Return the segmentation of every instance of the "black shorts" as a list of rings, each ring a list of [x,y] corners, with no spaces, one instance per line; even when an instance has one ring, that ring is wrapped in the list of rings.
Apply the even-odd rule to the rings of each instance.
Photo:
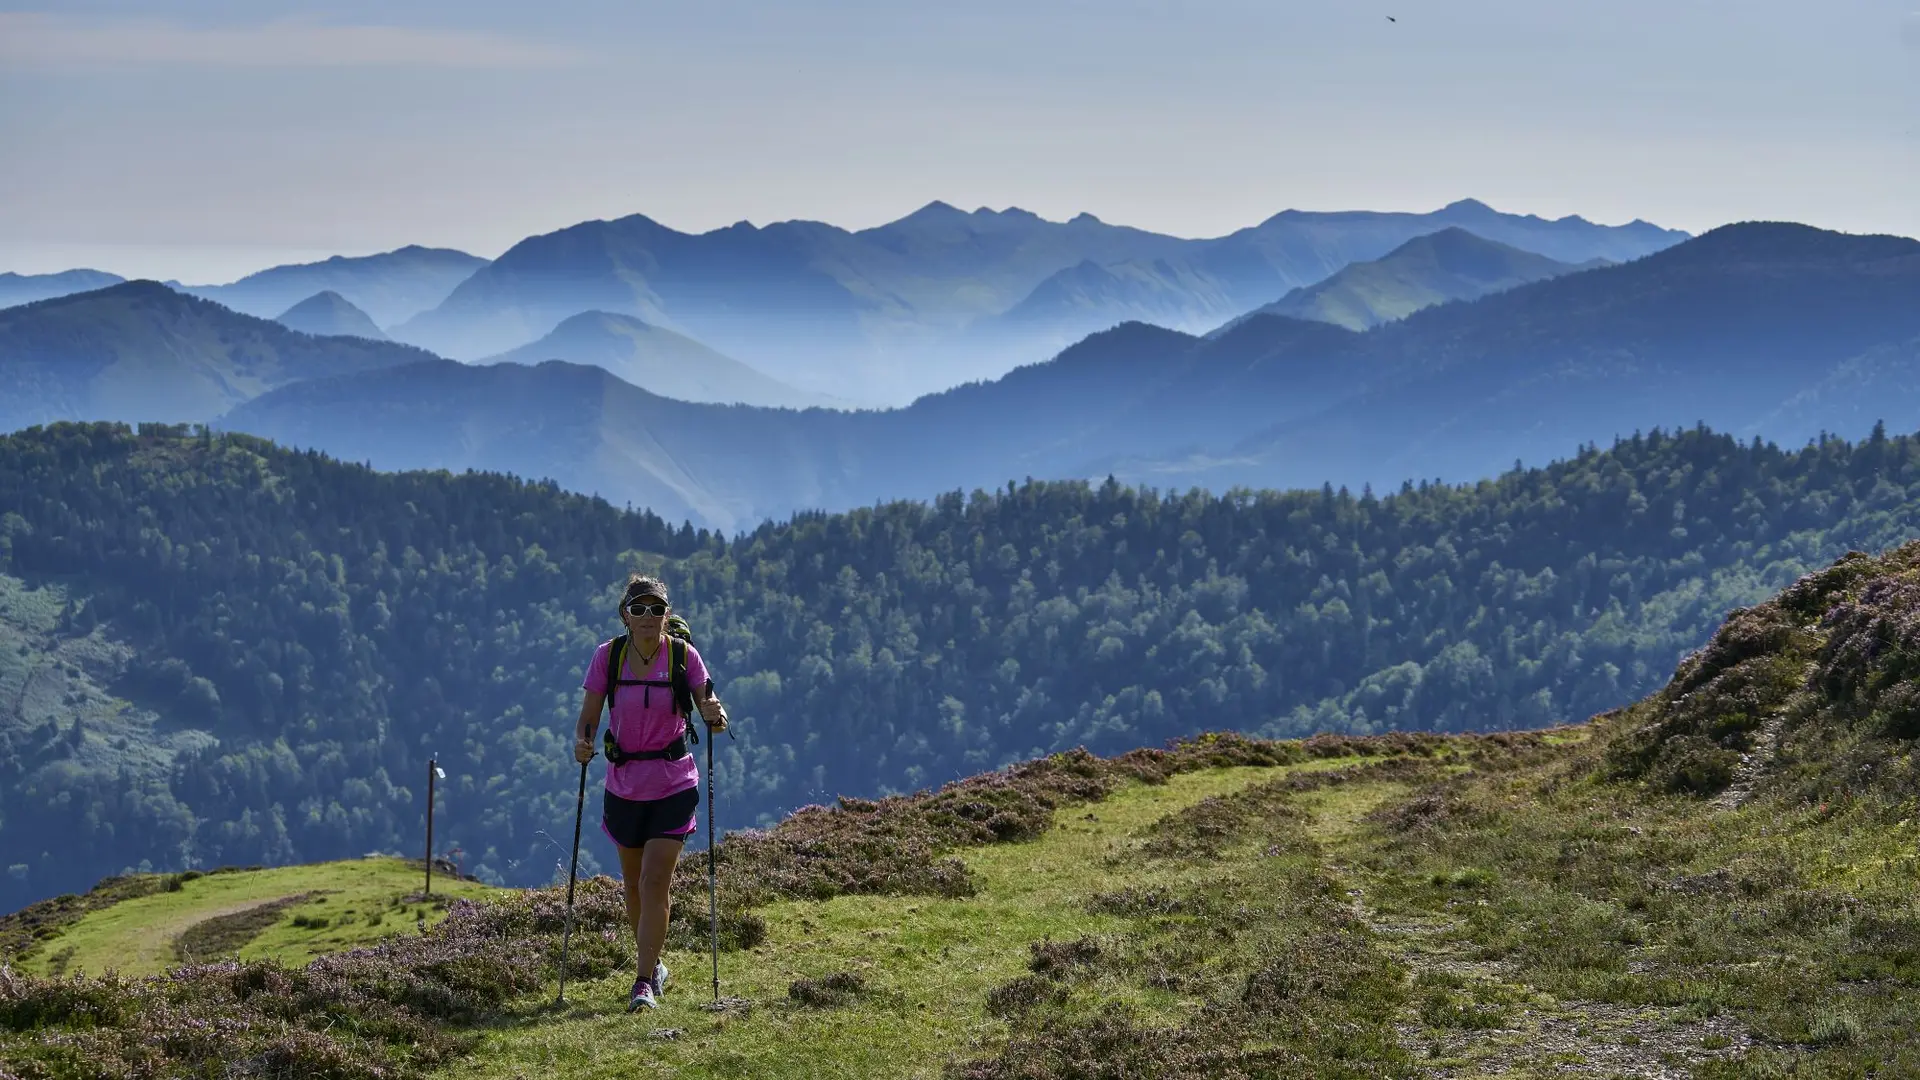
[[[606,790],[603,801],[603,830],[619,847],[642,848],[647,841],[659,838],[683,841],[692,834],[700,797],[697,785],[657,800],[638,801],[625,799]]]

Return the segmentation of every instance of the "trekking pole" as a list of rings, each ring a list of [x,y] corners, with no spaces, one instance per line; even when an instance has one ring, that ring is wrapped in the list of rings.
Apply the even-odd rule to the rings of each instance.
[[[589,767],[588,763],[582,763],[580,769],[579,791],[576,807],[576,822],[573,839],[572,859],[569,871],[565,928],[563,932],[563,947],[560,965],[558,1004],[564,1004],[564,991],[568,953],[573,918],[575,886],[584,802],[584,795]]]
[[[713,965],[713,997],[715,1004],[719,1003],[719,988],[717,898],[717,873],[714,840],[715,829],[714,812],[714,733],[709,728],[707,740],[707,758],[708,848],[710,908],[710,929]]]

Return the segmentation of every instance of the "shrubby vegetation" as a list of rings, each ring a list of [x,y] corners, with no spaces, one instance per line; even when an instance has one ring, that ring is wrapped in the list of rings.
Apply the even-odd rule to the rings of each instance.
[[[1772,599],[1732,613],[1705,648],[1683,660],[1671,682],[1648,699],[1620,711],[1631,734],[1614,742],[1607,758],[1612,775],[1673,793],[1719,795],[1735,787],[1742,766],[1757,757],[1780,757],[1775,782],[1810,802],[1850,800],[1870,788],[1896,802],[1920,797],[1920,763],[1912,753],[1912,741],[1920,736],[1920,587],[1913,581],[1920,566],[1920,543],[1909,543],[1877,557],[1853,551],[1827,568],[1806,576]],[[1751,794],[1752,779],[1736,796]]]
[[[1554,465],[1465,486],[1408,485],[1396,492],[1162,493],[1110,484],[1035,483],[839,514],[807,514],[731,539],[538,485],[487,475],[385,474],[240,436],[111,425],[60,425],[0,438],[0,572],[66,596],[55,637],[103,636],[128,647],[132,659],[87,674],[127,702],[119,729],[0,716],[0,907],[74,889],[144,860],[157,870],[333,858],[418,847],[428,755],[447,767],[435,846],[463,849],[462,869],[516,885],[550,880],[564,860],[577,774],[565,741],[591,647],[612,632],[617,581],[632,567],[666,574],[738,719],[738,741],[720,740],[723,826],[768,822],[800,804],[905,791],[1078,745],[1106,755],[1209,728],[1268,735],[1522,728],[1584,718],[1647,693],[1738,604],[1751,603],[1849,548],[1884,548],[1912,532],[1920,441],[1879,435],[1856,446],[1830,439],[1794,452],[1701,431],[1644,434]],[[186,728],[214,736],[158,754],[153,740]]]

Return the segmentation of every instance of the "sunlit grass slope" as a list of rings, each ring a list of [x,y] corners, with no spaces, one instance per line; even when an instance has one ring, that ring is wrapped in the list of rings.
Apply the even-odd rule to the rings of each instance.
[[[235,956],[299,965],[317,956],[371,943],[397,933],[414,934],[444,918],[450,899],[482,897],[492,890],[479,883],[436,874],[431,895],[423,898],[424,872],[419,863],[395,858],[371,858],[291,867],[229,871],[204,875],[156,875],[158,890],[91,911],[47,937],[16,967],[35,974],[157,974],[182,962]]]
[[[1242,767],[1186,774],[1159,786],[1134,785],[1094,806],[1061,810],[1054,828],[1033,842],[970,850],[962,858],[980,887],[972,897],[842,896],[824,901],[783,901],[762,910],[768,938],[754,949],[721,956],[721,994],[761,1003],[745,1016],[719,1016],[702,1007],[712,999],[711,955],[680,949],[666,960],[677,974],[659,1012],[635,1017],[623,1013],[631,970],[570,989],[565,1010],[536,1012],[491,1034],[455,1076],[515,1077],[547,1070],[578,1077],[626,1076],[653,1063],[686,1076],[769,1077],[937,1076],[945,1060],[970,1043],[1005,1035],[1006,1025],[986,1009],[992,990],[1027,973],[1030,942],[1124,931],[1126,918],[1087,910],[1089,896],[1130,888],[1200,886],[1211,873],[1205,866],[1185,866],[1175,872],[1126,855],[1130,837],[1208,797],[1234,793],[1275,774],[1273,769]],[[797,1003],[788,992],[797,980],[822,980],[841,972],[857,975],[863,987],[841,1008]],[[1119,994],[1140,1006],[1177,1016],[1178,998],[1141,984]],[[660,1038],[661,1029],[679,1030],[678,1038]]]
[[[1920,830],[1879,803],[1723,806],[1637,790],[1595,776],[1618,718],[1512,749],[1459,745],[1428,755],[1211,770],[1122,788],[1102,802],[1059,809],[1054,828],[1032,842],[973,849],[962,856],[980,891],[957,898],[847,896],[770,904],[764,942],[721,957],[722,994],[751,1001],[748,1011],[710,1012],[707,957],[684,948],[668,957],[679,974],[657,1013],[623,1014],[628,971],[574,986],[563,1009],[543,989],[445,1071],[450,1077],[623,1076],[651,1067],[684,1077],[1064,1077],[1920,1076],[1910,1020],[1920,1002]]]

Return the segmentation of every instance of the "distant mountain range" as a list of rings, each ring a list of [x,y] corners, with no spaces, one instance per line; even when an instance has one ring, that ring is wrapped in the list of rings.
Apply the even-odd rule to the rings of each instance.
[[[535,365],[551,359],[598,366],[628,383],[662,397],[691,402],[728,403],[797,408],[842,404],[827,396],[799,391],[684,336],[631,317],[597,311],[571,317],[539,341],[487,359],[482,363],[509,363]]]
[[[263,392],[300,379],[350,373],[435,359],[430,354],[409,346],[351,338],[316,338],[270,321],[238,315],[217,304],[183,295],[155,282],[128,282],[92,292],[62,297],[0,311],[0,413],[0,431],[70,419],[179,422],[206,421]]]
[[[56,273],[25,275],[9,272],[0,274],[0,309],[102,288],[124,281],[119,275],[88,269],[76,269]]]
[[[1305,415],[1287,417],[1248,437],[1212,439],[1183,454],[1129,453],[1086,464],[1088,468],[1175,485],[1390,483],[1422,477],[1466,480],[1489,475],[1519,460],[1539,462],[1640,430],[1705,423],[1717,430],[1795,445],[1825,430],[1856,436],[1869,413],[1900,431],[1920,428],[1910,384],[1916,379],[1914,340],[1920,337],[1920,241],[1897,237],[1844,235],[1792,224],[1752,223],[1721,228],[1650,258],[1525,285],[1472,302],[1439,306],[1357,336],[1344,347],[1288,350],[1279,360],[1288,366],[1345,371],[1348,389]]]
[[[0,311],[0,415],[0,432],[58,420],[93,419],[208,423],[263,392],[297,381],[440,360],[417,347],[388,342],[365,315],[332,291],[316,294],[270,321],[248,316],[153,282],[140,281]],[[533,364],[555,357],[597,364],[678,401],[743,402],[775,408],[806,408],[839,404],[783,385],[691,340],[628,317],[591,313],[573,318],[544,340],[492,362]]]
[[[909,408],[883,411],[794,410],[696,404],[665,399],[632,386],[595,367],[564,363],[472,366],[446,361],[396,368],[374,377],[318,379],[250,402],[220,419],[221,428],[260,434],[292,446],[320,448],[386,469],[479,469],[554,480],[563,486],[721,529],[743,528],[802,509],[859,505],[885,492],[927,493],[1001,483],[1012,475],[1050,475],[1056,464],[1084,454],[1075,439],[1125,411],[1159,380],[1168,357],[1196,339],[1157,327],[1133,323],[1092,337],[1049,362],[1020,369],[993,383],[976,383],[922,399]]]
[[[1920,385],[1920,241],[1829,233],[1797,225],[1757,223],[1725,227],[1647,258],[1525,284],[1472,301],[1444,303],[1360,334],[1329,323],[1262,314],[1210,339],[1137,323],[1092,335],[1049,361],[920,399],[908,408],[873,412],[789,411],[673,403],[573,364],[477,369],[444,362],[308,381],[267,394],[228,414],[223,425],[390,468],[485,468],[519,472],[728,529],[803,509],[851,507],[886,498],[1005,484],[1009,479],[1113,475],[1163,486],[1308,486],[1474,478],[1571,454],[1578,445],[1653,427],[1707,424],[1794,444],[1839,419],[1853,435],[1869,412],[1899,429],[1920,428],[1906,385]]]
[[[1534,281],[1611,263],[1600,257],[1577,265],[1563,262],[1484,238],[1457,226],[1412,239],[1378,260],[1352,263],[1322,281],[1296,289],[1275,302],[1261,306],[1242,319],[1263,313],[1328,322],[1354,330],[1364,330],[1443,302],[1473,299]]]
[[[414,246],[363,257],[335,256],[320,262],[272,267],[225,285],[185,285],[168,282],[182,291],[217,302],[242,313],[270,319],[318,293],[332,291],[365,314],[382,329],[440,304],[462,282],[488,261],[456,250]]]
[[[1221,238],[1190,240],[1107,224],[1087,214],[1056,223],[1019,209],[965,212],[938,201],[895,222],[856,232],[805,220],[755,227],[745,222],[698,235],[676,231],[641,215],[585,223],[524,240],[465,280],[440,305],[388,330],[393,336],[459,359],[479,359],[537,340],[571,316],[594,310],[626,315],[693,337],[786,383],[864,403],[892,403],[1044,358],[1089,332],[1135,319],[1200,332],[1355,263],[1381,257],[1415,237],[1452,227],[1564,262],[1635,259],[1685,239],[1686,234],[1640,222],[1610,228],[1575,217],[1552,220],[1506,214],[1469,199],[1428,214],[1288,211]]]
[[[383,341],[388,339],[369,316],[337,293],[329,290],[310,297],[277,316],[275,321],[291,329],[318,336],[351,336]]]
[[[0,311],[0,431],[57,419],[204,420],[386,467],[483,468],[521,473],[727,529],[803,510],[1001,484],[1022,477],[1107,476],[1174,487],[1390,485],[1417,478],[1473,479],[1647,428],[1699,423],[1792,444],[1825,430],[1857,436],[1878,419],[1902,431],[1920,426],[1920,242],[1773,223],[1731,225],[1643,256],[1584,269],[1457,227],[1421,232],[1203,336],[1132,320],[1085,336],[1050,359],[925,395],[905,407],[854,412],[809,407],[822,399],[700,342],[631,314],[598,310],[569,316],[536,342],[468,367],[395,342],[303,333],[140,281]],[[1083,218],[1057,225],[1015,213],[965,214],[947,208],[885,235],[899,257],[945,268],[1010,265],[1028,239],[1077,230],[1118,248],[1152,236]],[[1047,321],[1045,303],[1171,305],[1175,287],[1202,296],[1193,261],[1160,255],[1147,261],[1082,259],[1044,278],[992,322]],[[349,297],[311,295],[279,314],[318,329],[360,328]],[[505,289],[524,260],[503,258],[469,279]],[[688,265],[717,275],[705,248],[686,237]],[[815,317],[790,294],[794,334]],[[738,242],[763,243],[768,230],[741,229]],[[922,277],[923,301],[942,292]]]
[[[1103,222],[1088,213],[1057,223],[1018,208],[964,212],[937,200],[897,221],[855,232],[808,220],[733,226],[695,235],[672,230],[641,215],[579,224],[519,242],[495,263],[462,252],[411,246],[376,255],[274,267],[224,285],[167,284],[245,314],[274,319],[322,292],[334,293],[386,335],[464,361],[514,354],[589,311],[624,317],[694,340],[803,395],[798,400],[886,406],[1045,359],[1092,332],[1137,320],[1200,334],[1352,265],[1386,256],[1415,238],[1453,228],[1558,262],[1627,261],[1684,240],[1687,234],[1640,222],[1605,227],[1571,216],[1555,220],[1501,213],[1472,199],[1429,213],[1284,211],[1255,226],[1216,238],[1186,239]],[[119,280],[95,271],[14,280],[13,292],[25,300],[85,291]],[[1478,295],[1486,283],[1448,281],[1440,268],[1429,268],[1419,295],[1450,298]]]
[[[1243,298],[1235,288],[1185,261],[1157,258],[1102,265],[1089,258],[1040,282],[1022,301],[1001,315],[978,324],[972,336],[991,340],[1026,333],[1064,343],[1130,320],[1192,331],[1214,325],[1244,310]]]

